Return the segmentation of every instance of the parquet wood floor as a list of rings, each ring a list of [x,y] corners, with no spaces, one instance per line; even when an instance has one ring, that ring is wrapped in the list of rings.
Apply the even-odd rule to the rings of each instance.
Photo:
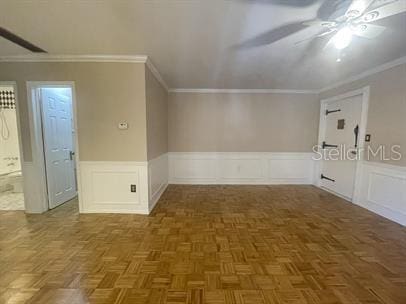
[[[396,224],[311,186],[192,186],[172,185],[167,189],[151,216],[107,214],[78,214],[76,201],[69,203],[43,215],[26,215],[22,212],[0,212],[0,303],[121,303],[207,303],[252,304],[272,303],[300,304],[339,303],[348,304],[367,303],[406,304],[406,229]]]

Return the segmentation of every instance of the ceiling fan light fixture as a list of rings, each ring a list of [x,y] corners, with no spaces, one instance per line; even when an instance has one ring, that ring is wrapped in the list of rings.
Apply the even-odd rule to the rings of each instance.
[[[364,24],[361,24],[357,26],[357,29],[360,31],[366,31],[368,28],[368,26]]]
[[[332,38],[332,42],[336,48],[340,50],[343,49],[344,49],[349,46],[352,40],[353,34],[350,28],[348,27],[344,27],[338,31]]]
[[[370,22],[375,19],[379,16],[379,12],[375,11],[371,12],[370,12],[366,14],[363,18],[365,22]]]
[[[333,27],[337,24],[334,22],[323,22],[322,21],[321,26],[331,28],[329,27]]]
[[[347,15],[348,18],[355,18],[361,15],[361,12],[357,10],[351,10],[349,11],[348,11],[346,15]]]

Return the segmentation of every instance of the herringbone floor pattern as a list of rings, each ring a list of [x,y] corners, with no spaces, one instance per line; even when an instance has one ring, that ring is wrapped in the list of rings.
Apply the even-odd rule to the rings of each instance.
[[[0,303],[152,303],[210,303],[255,304],[270,303],[302,304],[367,303],[406,304],[406,229],[383,218],[310,186],[171,186],[167,189],[151,216],[106,214],[78,214],[76,202],[69,203],[43,215],[26,215],[22,212],[0,212]]]

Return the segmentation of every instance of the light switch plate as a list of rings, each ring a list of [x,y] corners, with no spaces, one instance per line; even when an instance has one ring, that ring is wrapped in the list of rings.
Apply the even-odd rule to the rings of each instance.
[[[121,122],[118,124],[118,128],[121,130],[127,130],[128,128],[128,123],[126,122]]]

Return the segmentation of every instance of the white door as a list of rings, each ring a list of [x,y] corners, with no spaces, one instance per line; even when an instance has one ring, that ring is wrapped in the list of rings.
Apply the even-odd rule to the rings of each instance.
[[[358,151],[360,128],[362,105],[362,95],[359,95],[329,103],[325,112],[320,114],[326,116],[325,133],[323,144],[324,158],[321,169],[321,186],[351,201],[353,197],[356,171],[357,159],[359,159]]]
[[[55,89],[49,88],[40,89],[42,114],[44,147],[46,170],[49,207],[51,209],[64,203],[73,198],[77,195],[74,167],[72,125],[72,103],[71,98],[59,94]]]

